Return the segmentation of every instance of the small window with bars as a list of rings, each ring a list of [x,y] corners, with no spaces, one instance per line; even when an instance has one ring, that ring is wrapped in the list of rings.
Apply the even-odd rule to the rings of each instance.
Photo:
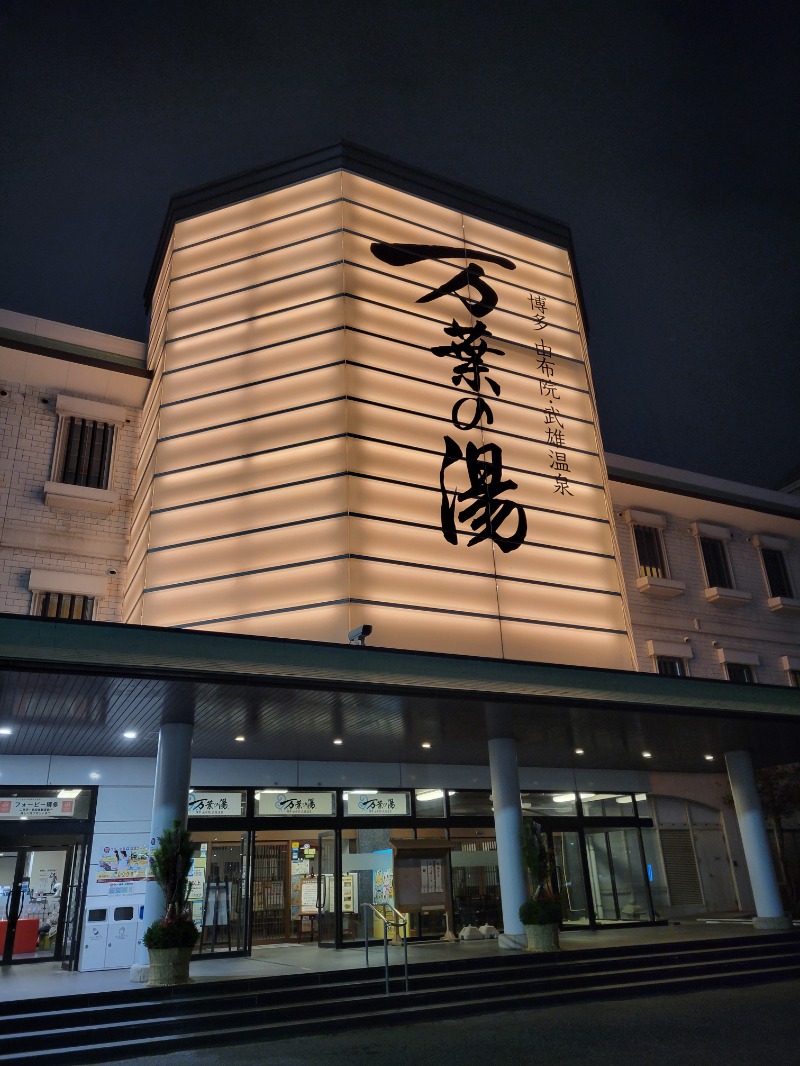
[[[780,550],[769,548],[761,548],[761,556],[770,596],[774,597],[793,598],[793,590],[784,552]]]
[[[729,681],[739,684],[755,684],[756,681],[753,667],[748,664],[731,662],[726,664],[726,670]]]
[[[61,448],[56,480],[66,484],[99,489],[107,489],[109,482],[114,440],[114,424],[70,416],[63,419]]]
[[[688,672],[686,660],[675,657],[658,655],[656,658],[656,665],[657,673],[662,676],[675,677],[688,677]]]
[[[85,620],[91,620],[93,616],[95,597],[74,594],[50,592],[37,593],[38,598],[34,604],[34,614],[40,617],[58,619]]]
[[[700,536],[699,542],[706,575],[707,585],[710,588],[720,587],[730,589],[734,588],[732,574],[727,551],[724,541],[714,538]]]
[[[640,577],[668,578],[666,561],[660,529],[650,526],[634,524],[632,527],[638,562],[638,571]]]

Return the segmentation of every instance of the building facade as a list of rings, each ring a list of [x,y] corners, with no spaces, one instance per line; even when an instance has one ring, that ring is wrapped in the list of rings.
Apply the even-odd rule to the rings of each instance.
[[[56,957],[85,969],[130,965],[158,899],[145,882],[148,845],[161,826],[188,814],[196,845],[193,898],[202,954],[257,951],[260,945],[307,937],[340,948],[380,932],[370,905],[391,903],[409,917],[411,936],[436,936],[467,925],[496,927],[513,947],[522,933],[515,913],[526,892],[518,841],[523,817],[543,824],[556,851],[565,926],[657,921],[692,914],[752,915],[778,923],[784,914],[762,819],[752,828],[753,767],[797,761],[800,663],[800,499],[603,454],[570,239],[566,228],[347,146],[174,198],[147,287],[151,325],[148,346],[5,312],[0,315],[0,406],[3,458],[0,602],[4,675],[0,713],[0,884],[19,916],[4,938],[4,961]]]

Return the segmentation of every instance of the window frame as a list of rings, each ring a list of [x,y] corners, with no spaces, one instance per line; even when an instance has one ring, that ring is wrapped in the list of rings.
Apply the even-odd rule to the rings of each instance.
[[[761,563],[769,598],[794,599],[794,589],[788,565],[787,554],[784,549],[762,544],[759,548]],[[777,565],[782,583],[782,588],[776,587],[773,583],[773,577],[768,559],[773,560]]]
[[[62,509],[85,510],[106,514],[120,501],[120,494],[113,489],[121,426],[128,420],[126,408],[115,405],[81,398],[65,394],[58,394],[55,409],[58,420],[56,428],[49,480],[44,485],[44,501],[47,506]],[[106,471],[103,487],[76,483],[63,479],[67,456],[66,452],[72,420],[102,424],[109,428],[110,442],[104,450],[103,464]]]
[[[94,620],[96,608],[97,597],[83,593],[62,592],[50,590],[42,590],[33,593],[31,608],[31,615],[48,620],[87,621]],[[70,605],[71,611],[66,614],[61,613],[62,600],[73,601]],[[45,609],[49,606],[51,598],[55,598],[56,610],[55,614],[45,613]],[[81,607],[79,613],[75,613],[73,608],[77,605]]]
[[[70,414],[60,416],[57,430],[51,481],[80,488],[108,490],[112,480],[117,439],[117,427],[115,423]],[[69,472],[67,467],[71,460],[75,469]],[[96,442],[98,434],[102,439]]]
[[[671,655],[658,654],[654,656],[655,664],[655,672],[660,676],[676,678],[685,678],[689,677],[688,662],[687,658]],[[661,669],[668,664],[675,664],[676,670]]]
[[[669,579],[670,575],[661,527],[638,522],[631,522],[631,528],[637,564],[637,577],[646,578]],[[649,572],[654,568],[646,566],[643,562],[639,536],[640,532],[644,543],[646,538],[650,540],[650,547],[655,548],[655,553],[658,558],[658,565],[656,569],[661,572]]]
[[[736,589],[729,552],[724,538],[709,536],[700,532],[697,537],[698,545],[705,576],[707,588],[715,588]],[[709,555],[716,552],[718,558],[709,560]],[[716,580],[721,576],[725,580]]]
[[[755,673],[755,669],[752,664],[733,661],[726,661],[724,665],[728,682],[739,684],[757,684],[757,679]],[[742,671],[742,676],[738,678],[730,675],[738,671]]]

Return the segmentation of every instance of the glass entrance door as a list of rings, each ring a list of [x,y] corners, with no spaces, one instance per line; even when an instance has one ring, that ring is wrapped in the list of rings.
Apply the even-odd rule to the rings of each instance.
[[[636,829],[586,831],[586,849],[591,891],[597,922],[653,921],[653,915],[640,832]]]
[[[47,960],[59,957],[63,940],[68,893],[64,889],[72,864],[72,846],[43,845],[39,846],[0,847],[0,963],[7,965],[13,962]]]
[[[338,884],[340,865],[336,843],[336,832],[332,830],[319,833],[317,873],[318,942],[320,947],[337,947],[338,914],[336,886]]]

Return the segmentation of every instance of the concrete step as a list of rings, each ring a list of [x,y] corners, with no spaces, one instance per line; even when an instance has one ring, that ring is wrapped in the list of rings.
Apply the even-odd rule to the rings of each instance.
[[[404,991],[401,967],[390,967],[390,995],[386,997],[383,968],[246,981],[209,982],[177,989],[136,989],[115,993],[98,993],[77,1004],[71,998],[26,1005],[26,1010],[5,1015],[0,1034],[0,1061],[80,1063],[111,1061],[125,1055],[247,1041],[354,1026],[373,1025],[599,998],[618,998],[800,977],[800,936],[789,934],[665,946],[655,950],[594,950],[542,956],[519,954],[459,963],[434,963],[412,968],[409,994]],[[147,1034],[146,1047],[142,1048],[142,1032]]]

